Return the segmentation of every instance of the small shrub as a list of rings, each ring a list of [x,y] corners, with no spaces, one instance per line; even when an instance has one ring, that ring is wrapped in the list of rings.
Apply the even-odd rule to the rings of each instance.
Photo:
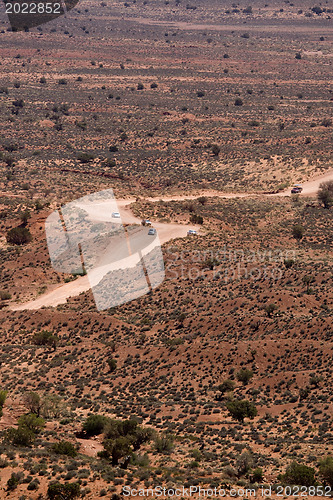
[[[35,434],[38,434],[45,426],[45,420],[41,417],[39,417],[35,414],[31,413],[26,415],[22,415],[18,420],[18,421],[19,428],[22,428],[27,429]]]
[[[55,482],[48,485],[47,495],[50,500],[57,500],[61,499],[66,500],[71,500],[79,497],[81,493],[80,488],[80,483],[72,483],[62,484],[58,482]]]
[[[321,126],[328,127],[332,126],[332,119],[328,118],[326,118],[322,120],[320,124]]]
[[[319,462],[319,470],[321,475],[326,483],[328,483],[333,489],[333,457],[329,456]]]
[[[93,154],[87,153],[80,153],[77,155],[77,159],[82,163],[85,164],[90,162],[95,159],[95,156]]]
[[[12,491],[16,489],[19,483],[21,478],[19,474],[13,472],[7,482],[7,491]]]
[[[190,222],[192,222],[194,224],[203,224],[203,217],[200,215],[196,214],[192,214],[190,217]]]
[[[6,238],[8,243],[10,244],[17,245],[21,245],[26,244],[32,241],[32,236],[28,228],[22,227],[15,227],[17,228],[13,228],[7,232]]]
[[[27,488],[27,490],[32,491],[38,490],[40,484],[40,480],[39,482],[38,478],[34,478],[28,485]]]
[[[253,127],[257,127],[260,126],[260,122],[256,120],[252,120],[249,122],[249,126]]]
[[[18,100],[14,100],[12,104],[14,105],[12,106],[19,108],[23,108],[25,104],[23,100],[21,99],[16,99]]]
[[[77,455],[77,451],[75,447],[72,443],[63,440],[52,445],[52,450],[57,454],[59,454],[69,456],[73,458]]]
[[[218,145],[214,144],[212,147],[212,152],[214,156],[218,156],[220,152],[220,147]]]
[[[228,379],[219,384],[217,388],[222,394],[233,391],[235,388],[235,382],[229,379]]]
[[[292,259],[284,259],[284,264],[286,268],[287,269],[291,268],[294,264],[296,262]]]
[[[24,427],[16,428],[10,428],[6,430],[4,437],[4,441],[9,443],[15,446],[22,446],[26,447],[31,446],[35,439],[35,434],[30,430]]]
[[[84,432],[85,432],[87,436],[94,436],[100,434],[104,431],[105,426],[108,422],[108,418],[102,415],[94,414],[96,415],[90,415],[85,421],[82,428]]]
[[[267,304],[264,309],[265,309],[266,312],[268,317],[270,318],[277,309],[277,306],[274,304]]]
[[[255,483],[261,483],[263,480],[263,471],[261,468],[257,468],[253,470],[252,475],[251,481]]]
[[[172,435],[168,434],[163,434],[158,436],[157,436],[155,440],[155,446],[156,450],[158,453],[167,454],[171,452],[173,450],[174,446],[174,439]]]
[[[245,385],[247,385],[250,380],[253,376],[253,371],[246,368],[242,368],[236,375],[237,380],[241,382]]]
[[[297,224],[293,226],[292,230],[292,234],[295,239],[300,240],[303,238],[304,234],[305,231],[303,226],[299,224]]]
[[[108,359],[107,361],[109,368],[109,370],[112,374],[112,372],[116,371],[117,367],[117,363],[116,359],[112,358],[110,359]]]
[[[43,330],[39,332],[36,332],[33,336],[31,340],[32,344],[38,345],[41,346],[47,346],[56,347],[57,343],[59,339],[50,332],[45,330]]]

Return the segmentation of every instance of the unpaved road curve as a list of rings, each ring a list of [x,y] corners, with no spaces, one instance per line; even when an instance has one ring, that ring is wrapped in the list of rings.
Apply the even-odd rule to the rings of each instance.
[[[68,298],[75,296],[90,289],[90,284],[87,276],[83,276],[72,282],[56,286],[37,299],[26,303],[12,306],[11,310],[15,311],[26,310],[35,310],[44,307],[54,307],[60,304],[66,303]],[[150,198],[146,198],[147,201],[156,202],[161,201],[180,201],[194,199],[199,196],[216,197],[228,199],[250,197],[269,197],[290,196],[290,189],[277,194],[266,195],[258,194],[248,194],[244,193],[238,194],[229,193],[223,194],[218,192],[212,191],[199,192],[194,195],[172,196]],[[157,229],[161,245],[172,239],[185,237],[189,228],[200,230],[198,226],[191,226],[172,223],[160,223],[156,222],[153,226]],[[136,197],[117,201],[118,206],[121,216],[122,223],[127,224],[140,224],[140,220],[131,212],[130,205],[136,201]],[[325,174],[304,183],[301,196],[312,196],[316,194],[321,183],[331,180],[333,181],[333,169]]]
[[[87,275],[78,278],[74,281],[60,285],[56,285],[47,292],[38,298],[23,304],[15,305],[10,308],[14,311],[29,310],[36,310],[45,307],[54,307],[60,304],[66,303],[67,299],[78,295],[89,290],[91,286]],[[173,223],[167,224],[155,222],[154,226],[157,230],[160,242],[162,244],[172,239],[185,237],[189,228],[193,229],[200,230],[200,226],[192,225],[190,226]],[[128,206],[137,200],[134,198],[123,200],[117,200],[118,209],[121,215],[121,220],[123,224],[141,224],[141,220],[134,216],[134,215]]]

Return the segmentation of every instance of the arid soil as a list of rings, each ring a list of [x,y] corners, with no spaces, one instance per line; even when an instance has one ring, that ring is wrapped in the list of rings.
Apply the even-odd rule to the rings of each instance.
[[[332,180],[332,6],[308,1],[238,2],[165,0],[92,2],[81,2],[65,16],[30,31],[11,32],[2,6],[0,24],[0,335],[1,341],[0,368],[0,498],[33,500],[52,498],[52,484],[77,486],[83,499],[122,498],[122,487],[141,488],[190,486],[256,489],[272,487],[272,497],[277,498],[278,485],[330,486],[321,460],[333,456],[332,323],[333,208],[325,208],[316,195],[322,182]],[[136,224],[148,217],[159,232],[166,272],[164,283],[145,296],[105,311],[98,311],[86,276],[58,272],[52,269],[45,236],[45,220],[55,209],[79,197],[113,188],[124,224]],[[8,233],[18,227],[32,235],[25,244],[9,244]],[[94,432],[87,432],[87,419],[93,415],[108,417]],[[240,401],[248,401],[248,413],[237,419],[231,408]],[[294,182],[303,184],[302,195],[289,195]],[[323,498],[318,491],[309,490],[303,498]],[[301,477],[287,474],[292,464],[302,472]],[[198,229],[198,235],[187,237],[188,228]],[[231,497],[246,498],[244,492]],[[65,498],[64,491],[53,498]]]

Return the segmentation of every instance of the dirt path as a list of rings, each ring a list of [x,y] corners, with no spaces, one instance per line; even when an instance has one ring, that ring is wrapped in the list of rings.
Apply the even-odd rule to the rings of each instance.
[[[44,307],[54,307],[60,304],[66,303],[67,299],[89,290],[90,284],[87,275],[79,278],[72,282],[60,285],[41,296],[37,299],[23,304],[11,306],[11,310],[17,311],[24,310],[35,310]],[[145,199],[151,202],[168,201],[180,201],[194,199],[199,196],[216,197],[227,199],[250,197],[267,197],[290,196],[290,189],[277,194],[237,194],[227,193],[225,194],[214,191],[199,192],[194,195],[180,195],[150,198]],[[200,227],[192,225],[184,225],[173,223],[161,223],[155,222],[154,226],[157,230],[161,245],[172,239],[185,237],[189,228],[200,231]],[[141,221],[131,212],[130,205],[136,201],[136,198],[117,200],[118,209],[121,215],[122,223],[127,224],[140,224]],[[312,196],[316,194],[321,183],[326,181],[333,180],[333,169],[325,174],[318,177],[307,182],[303,183],[303,191],[301,196]]]

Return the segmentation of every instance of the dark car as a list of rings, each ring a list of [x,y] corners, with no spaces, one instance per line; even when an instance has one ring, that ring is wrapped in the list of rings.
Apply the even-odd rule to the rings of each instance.
[[[291,193],[294,194],[298,194],[302,192],[303,188],[300,186],[295,186],[291,189]]]

